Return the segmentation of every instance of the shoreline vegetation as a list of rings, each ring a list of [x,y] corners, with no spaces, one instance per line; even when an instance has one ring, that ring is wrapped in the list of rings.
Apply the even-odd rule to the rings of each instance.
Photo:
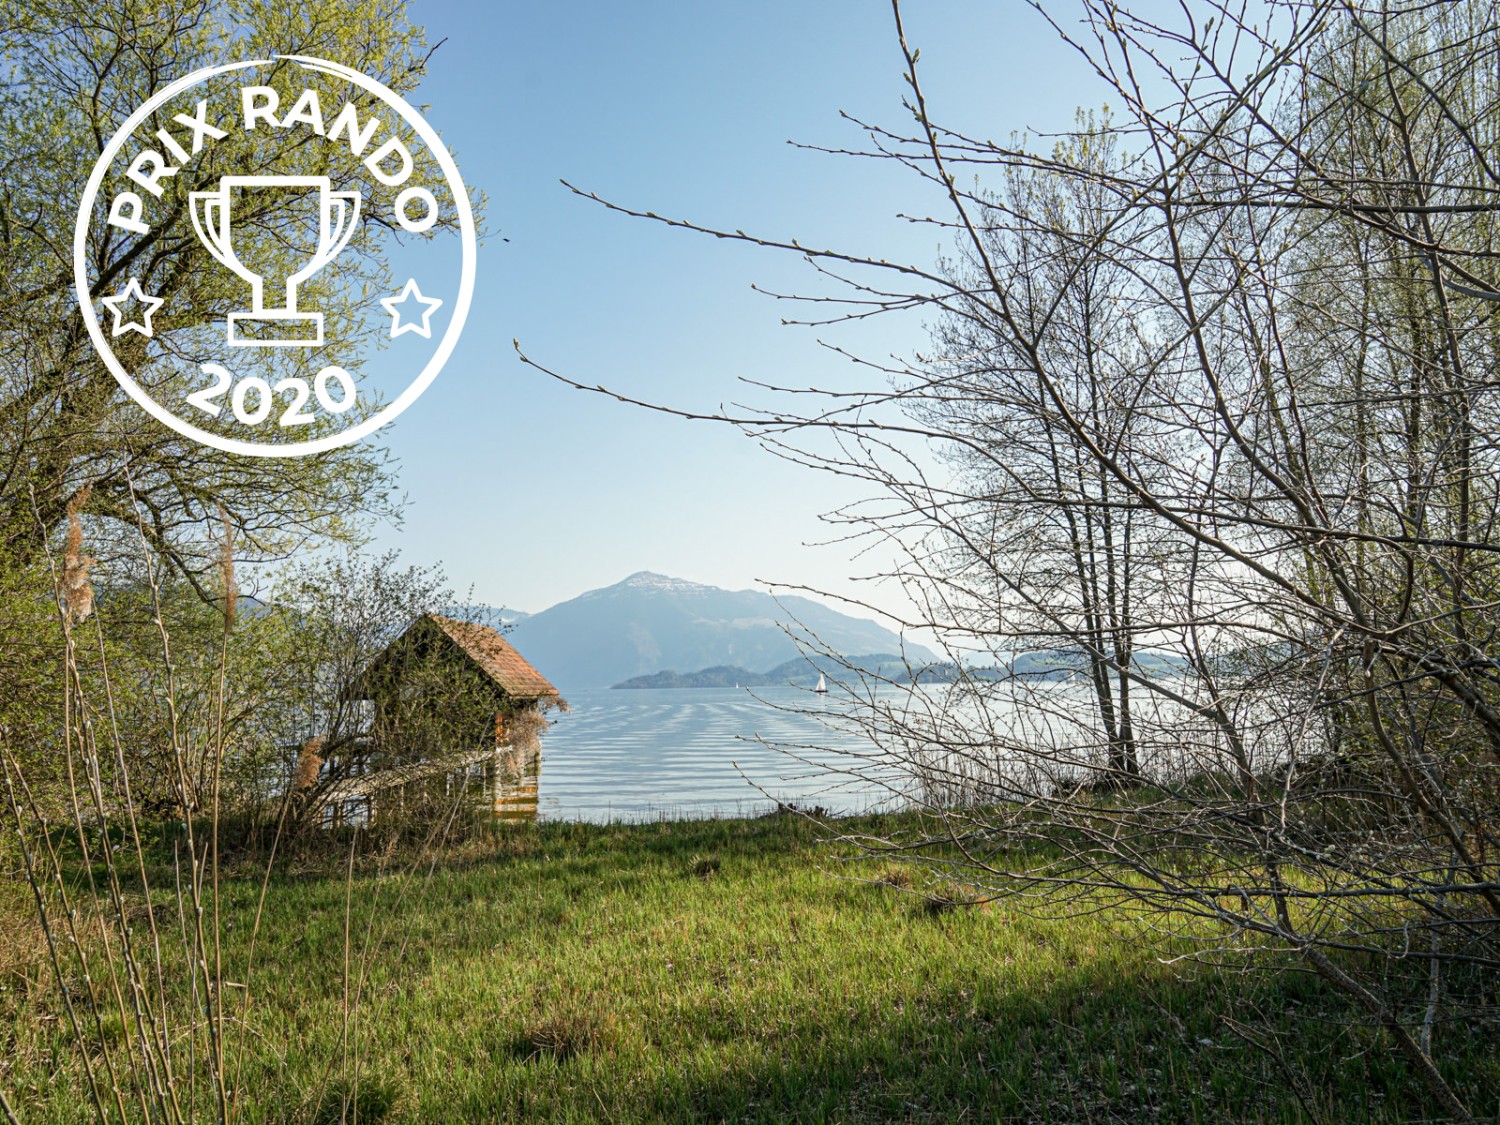
[[[851,678],[868,684],[952,684],[962,680],[992,682],[1020,679],[1041,681],[1065,679],[1088,672],[1087,654],[1078,651],[1048,650],[1018,654],[1006,663],[973,665],[949,661],[918,661],[892,652],[849,656],[822,653],[790,659],[760,673],[735,665],[718,665],[686,673],[668,670],[636,676],[610,686],[615,690],[693,688],[812,686],[822,675],[833,681]],[[1140,652],[1133,657],[1138,667],[1156,674],[1169,674],[1182,665],[1169,653]]]
[[[338,846],[282,855],[262,890],[262,856],[225,843],[220,919],[231,1019],[244,1023],[230,1071],[247,1121],[408,1123],[519,1120],[955,1121],[1392,1122],[1422,1118],[1422,1090],[1375,1028],[1354,1019],[1325,983],[1308,973],[1260,971],[1281,965],[1278,953],[1236,954],[1238,969],[1171,959],[1201,949],[1189,922],[1174,939],[1143,941],[1128,911],[1101,913],[1087,895],[1045,917],[1025,895],[988,901],[945,874],[941,855],[899,866],[864,853],[855,841],[931,832],[920,813],[817,822],[789,813],[752,819],[599,824],[547,822],[475,830],[459,841],[412,843],[351,830],[336,831]],[[0,1011],[8,1043],[0,1077],[22,1122],[65,1124],[90,1116],[78,1063],[26,904],[7,900],[0,932],[7,934]],[[1499,1028],[1489,1023],[1438,1027],[1444,1076],[1481,1116],[1500,1111]],[[157,889],[148,902],[127,886],[127,915],[138,932],[152,919],[168,936],[178,924],[177,900]],[[168,886],[175,837],[163,833],[150,851],[153,887]],[[88,878],[61,832],[53,845],[72,858],[72,880]],[[245,980],[242,962],[258,931],[255,975]],[[173,972],[168,951],[167,989],[184,987],[191,974]],[[1046,856],[999,857],[1019,866]]]

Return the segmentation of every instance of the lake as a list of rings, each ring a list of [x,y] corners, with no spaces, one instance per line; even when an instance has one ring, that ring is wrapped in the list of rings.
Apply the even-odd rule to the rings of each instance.
[[[995,686],[980,701],[941,685],[878,687],[875,702],[894,711],[909,736],[884,755],[856,730],[832,727],[807,711],[817,710],[830,720],[869,715],[868,704],[855,704],[835,685],[826,697],[798,687],[597,690],[569,693],[570,713],[560,715],[544,734],[538,812],[543,819],[595,821],[758,815],[783,802],[840,813],[890,810],[925,801],[993,801],[1021,793],[1047,792],[1105,764],[1107,752],[1087,683],[1043,680]],[[1227,766],[1214,729],[1170,700],[1148,695],[1136,699],[1137,733],[1159,732],[1137,744],[1142,769],[1147,775],[1179,778]],[[1040,756],[1021,752],[1021,748],[1046,750]]]
[[[836,712],[842,705],[831,696],[819,698],[804,688],[774,687],[749,690],[732,688],[596,690],[567,693],[570,707],[544,735],[538,814],[545,819],[604,821],[709,816],[752,816],[772,809],[777,800],[822,807],[832,812],[858,812],[891,805],[890,796],[874,784],[835,773],[852,765],[838,750],[858,752],[870,744],[855,734],[830,730],[816,719],[787,709],[825,707]],[[805,763],[753,740],[757,736],[779,744],[817,744],[829,750],[798,750]]]

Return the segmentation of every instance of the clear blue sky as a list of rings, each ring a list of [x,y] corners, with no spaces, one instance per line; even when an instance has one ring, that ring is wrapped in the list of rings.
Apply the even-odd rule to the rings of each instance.
[[[628,219],[568,194],[560,177],[624,204],[719,225],[930,264],[942,249],[939,232],[897,220],[897,212],[941,210],[929,186],[892,167],[796,150],[786,141],[857,147],[861,135],[838,111],[904,128],[902,64],[888,6],[869,0],[683,3],[463,3],[417,0],[410,12],[440,47],[420,94],[472,187],[487,194],[491,239],[481,248],[475,304],[463,340],[439,379],[383,438],[399,459],[410,504],[403,529],[382,528],[378,540],[413,562],[442,562],[456,585],[485,601],[533,611],[644,568],[734,589],[777,580],[872,596],[849,580],[871,569],[845,546],[807,546],[831,534],[817,514],[855,497],[847,484],[777,461],[731,430],[656,416],[563,387],[519,363],[512,337],[539,363],[644,398],[704,409],[743,395],[737,376],[804,384],[849,377],[849,367],[828,357],[811,330],[779,326],[786,308],[750,288],[808,289],[815,279],[798,259]],[[1052,131],[1071,125],[1075,105],[1098,105],[1104,93],[1056,34],[1018,1],[976,2],[910,3],[907,38],[920,50],[933,118],[1001,141],[1027,126]],[[923,323],[907,316],[832,337],[869,354],[909,353],[925,345]],[[1057,0],[1057,13],[1076,20],[1076,0]]]

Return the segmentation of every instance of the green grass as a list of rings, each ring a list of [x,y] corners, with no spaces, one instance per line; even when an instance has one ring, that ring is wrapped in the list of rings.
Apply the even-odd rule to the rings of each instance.
[[[239,1089],[250,1122],[741,1121],[1373,1122],[1423,1119],[1426,1096],[1383,1041],[1309,977],[1286,973],[1237,974],[1164,959],[1137,933],[1096,916],[1043,922],[1002,903],[931,910],[888,864],[850,866],[797,817],[632,826],[540,825],[513,828],[417,874],[357,872],[351,889],[340,871],[278,875],[271,885],[259,942]],[[0,1079],[26,1124],[87,1119],[72,1045],[50,988],[0,994],[6,1049]],[[1443,1028],[1437,1044],[1448,1077],[1479,1113],[1496,1113],[1500,1077],[1496,1029]],[[248,877],[225,886],[226,976],[240,982],[258,883]],[[353,961],[369,968],[345,1039],[345,892],[352,898]]]

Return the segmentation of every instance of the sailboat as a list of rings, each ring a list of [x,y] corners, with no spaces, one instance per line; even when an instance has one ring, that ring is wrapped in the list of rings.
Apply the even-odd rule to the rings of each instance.
[[[821,694],[826,694],[828,690],[826,683],[826,679],[824,675],[820,673],[818,681],[814,689],[815,692]]]

